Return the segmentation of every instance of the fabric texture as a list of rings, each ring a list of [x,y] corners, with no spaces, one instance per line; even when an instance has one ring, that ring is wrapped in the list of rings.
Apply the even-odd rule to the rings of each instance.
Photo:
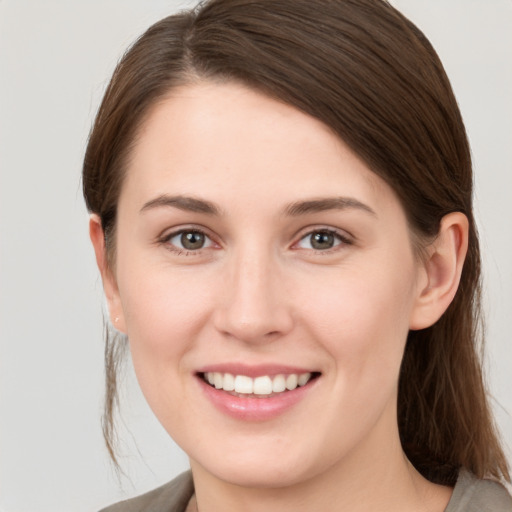
[[[512,512],[512,498],[505,488],[497,482],[490,480],[480,480],[467,471],[463,470],[460,473],[450,501],[445,512]]]
[[[181,474],[170,482],[147,493],[131,499],[117,503],[104,509],[99,512],[184,512],[190,499],[194,493],[194,488],[191,473],[192,472],[188,471]]]
[[[504,487],[499,483],[489,480],[479,480],[467,471],[461,470],[451,498],[445,512],[512,512],[512,498]],[[120,502],[104,509],[99,512],[185,512],[188,503],[194,492],[194,488],[191,473],[187,471],[168,483],[154,490],[135,498]]]

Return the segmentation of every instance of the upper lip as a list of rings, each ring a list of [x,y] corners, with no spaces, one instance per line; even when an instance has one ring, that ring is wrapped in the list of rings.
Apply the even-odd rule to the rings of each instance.
[[[273,376],[281,374],[286,375],[293,374],[314,373],[318,373],[316,370],[309,368],[279,364],[266,364],[250,365],[242,363],[220,363],[218,364],[213,364],[202,367],[197,370],[198,375],[199,374],[214,372],[223,373],[228,373],[234,375],[242,375],[253,378],[261,376]]]

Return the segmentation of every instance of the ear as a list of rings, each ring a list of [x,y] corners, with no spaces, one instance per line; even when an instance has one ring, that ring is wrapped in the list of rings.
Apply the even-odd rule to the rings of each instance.
[[[458,288],[468,245],[468,221],[466,216],[458,211],[447,215],[442,219],[438,236],[427,249],[428,256],[422,268],[423,275],[419,282],[418,295],[410,319],[410,329],[415,330],[423,329],[431,326],[441,317],[452,301]]]
[[[126,333],[124,316],[119,294],[117,283],[113,272],[109,265],[106,250],[104,233],[99,215],[91,214],[89,222],[89,234],[95,253],[97,265],[101,275],[104,290],[109,310],[110,322],[117,330]]]

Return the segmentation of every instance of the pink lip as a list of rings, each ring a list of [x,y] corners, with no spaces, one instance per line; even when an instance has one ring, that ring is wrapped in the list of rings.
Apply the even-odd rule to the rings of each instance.
[[[244,365],[236,365],[226,364],[202,368],[197,375],[197,381],[205,397],[222,413],[239,420],[255,422],[271,420],[281,415],[305,398],[316,386],[318,378],[313,379],[304,386],[288,391],[270,396],[266,398],[235,396],[223,390],[219,390],[205,382],[201,374],[211,372],[230,373],[234,375],[246,375],[254,378],[258,376],[296,373],[298,374],[307,372],[307,370],[285,366],[267,365],[263,367],[248,367]]]
[[[315,370],[285,365],[272,364],[260,365],[248,365],[241,363],[222,363],[203,367],[197,370],[197,373],[207,373],[212,372],[225,373],[229,373],[233,375],[243,375],[253,378],[266,375],[272,377],[281,374],[287,375],[290,374],[300,374],[309,372],[313,373]]]

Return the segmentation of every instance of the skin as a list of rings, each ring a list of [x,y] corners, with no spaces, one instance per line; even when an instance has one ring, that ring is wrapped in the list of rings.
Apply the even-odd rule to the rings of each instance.
[[[399,442],[396,412],[398,374],[408,330],[431,326],[447,308],[457,289],[467,244],[467,221],[461,213],[445,216],[437,240],[426,248],[426,257],[420,260],[414,251],[405,213],[392,189],[323,124],[293,108],[237,84],[202,83],[176,89],[152,109],[139,132],[120,195],[116,241],[117,246],[115,268],[108,268],[99,218],[91,216],[90,231],[115,327],[128,334],[134,366],[143,394],[165,429],[190,457],[199,511],[208,511],[417,510],[444,511],[452,490],[426,482],[407,461]],[[277,417],[264,421],[245,421],[222,414],[201,392],[196,373],[201,366],[229,362],[253,364],[287,364],[318,371],[321,375],[299,403]],[[350,199],[348,206],[290,213],[290,204],[339,197]],[[169,204],[168,196],[194,198],[215,206],[217,214],[195,211]],[[177,231],[200,230],[207,235],[204,248],[184,251]],[[314,250],[311,234],[324,230],[333,231],[333,248]]]

